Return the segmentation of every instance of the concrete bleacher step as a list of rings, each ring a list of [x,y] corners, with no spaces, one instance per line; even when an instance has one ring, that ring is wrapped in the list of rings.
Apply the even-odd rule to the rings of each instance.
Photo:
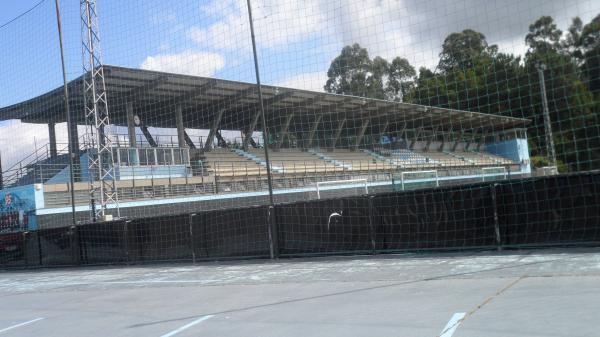
[[[398,166],[403,166],[395,161],[385,157],[378,153],[367,149],[362,149],[361,151],[380,161],[382,161],[391,165]]]
[[[495,157],[487,154],[483,152],[475,151],[470,150],[469,153],[471,153],[475,154],[484,158],[492,161],[497,164],[504,164],[502,161]]]
[[[352,165],[351,164],[347,164],[332,158],[315,149],[309,149],[308,152],[318,157],[323,160],[332,164],[338,167],[348,169],[352,169]]]
[[[233,152],[234,152],[240,156],[248,159],[253,161],[258,164],[266,168],[267,167],[266,162],[266,161],[259,157],[251,153],[245,151],[241,149],[234,149]],[[284,173],[284,168],[276,166],[271,165],[271,170],[278,173]]]
[[[448,151],[444,151],[442,152],[450,156],[451,156],[460,160],[462,160],[470,164],[476,164],[476,162],[470,159],[459,155],[453,152]]]

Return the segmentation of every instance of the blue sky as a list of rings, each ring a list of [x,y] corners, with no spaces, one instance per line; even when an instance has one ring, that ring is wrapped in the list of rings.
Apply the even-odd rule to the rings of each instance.
[[[510,0],[493,2],[472,0],[252,0],[262,78],[265,83],[322,91],[329,64],[343,46],[356,42],[368,48],[372,56],[380,55],[388,59],[398,56],[406,57],[415,66],[435,67],[443,38],[452,32],[472,28],[483,32],[491,43],[499,44],[501,51],[523,54],[526,48],[523,40],[529,24],[542,15],[553,15],[559,25],[565,31],[573,15],[580,15],[585,22],[600,11],[600,2],[593,0],[576,0],[566,4],[561,0]],[[254,81],[254,74],[245,0],[180,0],[176,1],[154,0],[97,0],[104,62],[110,64],[248,81]],[[0,30],[0,107],[38,95],[61,84],[58,43],[53,0],[45,0],[39,7]],[[68,75],[71,79],[81,74],[79,0],[61,0]],[[28,9],[40,0],[0,1],[0,26]]]

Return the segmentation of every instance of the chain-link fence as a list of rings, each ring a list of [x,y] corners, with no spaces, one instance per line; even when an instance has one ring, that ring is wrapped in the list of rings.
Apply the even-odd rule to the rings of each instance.
[[[503,219],[535,217],[540,207],[515,201],[526,186],[543,202],[578,208],[552,194],[555,189],[544,178],[532,186],[529,177],[584,174],[600,169],[600,5],[595,1],[474,2],[470,1],[326,1],[268,0],[232,1],[66,1],[44,0],[28,5],[11,4],[0,22],[0,230],[10,236],[71,225],[84,231],[86,224],[102,221],[130,221],[161,216],[163,240],[181,240],[171,236],[193,230],[167,216],[262,206],[274,212],[280,203],[370,195],[410,190],[432,200],[445,195],[444,188],[453,188],[474,193],[500,182],[504,199]],[[239,221],[264,223],[272,256],[277,226],[290,222],[283,214],[244,213]],[[455,212],[483,211],[482,220],[497,211],[490,204],[470,205],[464,193],[449,206]],[[369,222],[351,210],[369,211],[372,207],[359,202],[319,216]],[[256,237],[245,227],[219,227],[218,222],[231,223],[219,215],[211,231],[215,233],[237,232],[247,244]],[[408,218],[396,225],[418,229],[436,219]],[[293,225],[284,230],[297,236],[292,241],[301,243],[305,227]],[[308,203],[296,205],[306,217],[321,207]],[[526,236],[552,230],[551,218]],[[436,200],[413,212],[434,212]],[[386,237],[386,245],[397,246],[402,237]],[[347,225],[347,235],[361,237],[354,227]],[[586,203],[586,211],[593,215],[598,204]],[[458,229],[438,229],[445,235],[457,234]],[[406,204],[404,197],[395,197],[399,208]],[[136,227],[137,237],[143,237],[146,229]],[[122,229],[113,234],[122,245]],[[232,243],[209,240],[215,247]],[[479,231],[476,221],[470,230]]]

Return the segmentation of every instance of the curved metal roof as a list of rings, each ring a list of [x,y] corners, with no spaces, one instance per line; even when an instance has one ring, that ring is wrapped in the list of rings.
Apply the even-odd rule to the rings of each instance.
[[[209,78],[183,75],[105,65],[104,69],[111,124],[127,125],[126,104],[131,103],[136,114],[140,115],[145,125],[159,127],[176,127],[174,115],[175,107],[181,104],[185,126],[189,128],[209,129],[218,113],[223,129],[244,130],[251,124],[259,106],[256,84]],[[264,85],[262,86],[268,126],[279,125],[292,113],[294,121],[303,124],[319,118],[326,123],[346,119],[347,128],[367,119],[371,120],[371,125],[384,123],[410,129],[420,128],[442,130],[481,130],[492,132],[525,127],[530,121],[525,119],[381,100]],[[17,119],[31,123],[65,122],[62,86],[47,93],[20,103],[0,108],[0,120]],[[69,83],[71,110],[78,124],[85,124],[83,111],[82,76]]]

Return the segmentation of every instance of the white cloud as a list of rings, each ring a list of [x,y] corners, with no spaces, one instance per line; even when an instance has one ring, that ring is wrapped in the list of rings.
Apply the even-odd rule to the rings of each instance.
[[[30,154],[34,154],[31,159],[36,158],[34,153],[36,148],[41,149],[38,154],[40,157],[46,155],[44,147],[49,143],[48,128],[47,124],[39,124],[23,123],[18,120],[12,120],[1,123],[0,129],[0,144],[5,144],[2,148],[2,166],[3,170],[7,170],[13,165],[17,164],[21,159]],[[68,141],[66,123],[60,123],[55,126],[57,146],[59,150],[66,148]],[[80,135],[85,131],[84,126],[80,126],[78,130]]]
[[[148,56],[140,66],[142,69],[159,71],[189,75],[211,77],[225,66],[225,60],[220,54],[211,52],[198,52],[189,50],[180,53],[172,54],[165,54],[153,56]]]
[[[327,71],[319,71],[321,72],[304,73],[293,76],[282,80],[276,84],[278,86],[297,89],[301,89],[322,92],[324,91],[324,86],[327,80]]]
[[[323,26],[328,23],[320,6],[321,0],[299,1],[261,0],[253,2],[253,14],[256,37],[259,47],[273,48],[280,47],[304,39],[313,34],[322,30]],[[251,48],[247,8],[246,1],[234,0],[216,0],[202,7],[202,11],[205,15],[221,17],[215,22],[207,27],[193,27],[188,30],[188,36],[202,46],[224,50],[247,50]]]
[[[344,45],[358,43],[367,48],[371,56],[381,56],[389,60],[397,56],[406,57],[415,67],[424,66],[433,69],[438,62],[441,45],[448,34],[470,28],[480,31],[485,34],[490,44],[498,44],[502,47],[501,51],[521,55],[525,52],[524,38],[529,25],[542,15],[551,15],[564,31],[573,16],[580,15],[585,23],[600,10],[600,3],[587,0],[579,0],[567,6],[560,0],[509,0],[498,2],[474,0],[451,1],[439,0],[253,0],[253,14],[258,48],[283,50],[290,49],[290,61],[306,63],[317,60],[295,60],[293,54],[294,42],[314,40],[311,44],[317,54],[330,55],[333,49],[336,54]],[[192,27],[187,31],[188,37],[204,48],[231,52],[247,56],[251,47],[246,4],[246,0],[215,0],[203,6],[201,15],[208,18],[211,24],[201,27]]]

